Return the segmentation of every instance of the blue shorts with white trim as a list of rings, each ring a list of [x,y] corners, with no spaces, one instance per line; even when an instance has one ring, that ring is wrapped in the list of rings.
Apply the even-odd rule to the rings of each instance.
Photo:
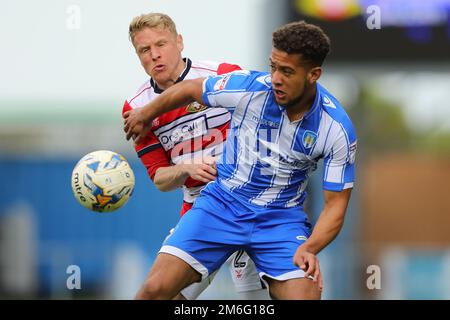
[[[245,250],[253,260],[261,277],[265,275],[278,280],[284,280],[304,277],[304,272],[293,264],[293,257],[297,249],[311,234],[311,226],[305,214],[301,208],[266,208],[241,203],[235,199],[217,183],[213,182],[207,186],[196,200],[192,209],[186,213],[175,228],[173,232],[165,241],[160,251],[172,254],[184,260],[200,273],[204,278],[219,268],[233,252],[239,249]]]

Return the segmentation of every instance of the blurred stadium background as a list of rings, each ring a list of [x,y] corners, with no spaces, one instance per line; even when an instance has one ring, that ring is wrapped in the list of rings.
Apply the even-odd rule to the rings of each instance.
[[[346,106],[358,132],[357,181],[344,227],[337,239],[319,255],[325,279],[324,299],[450,299],[450,161],[450,0],[286,0],[170,1],[42,0],[38,2],[21,0],[2,2],[0,33],[2,41],[0,107],[0,298],[61,299],[131,299],[148,271],[164,237],[177,222],[181,192],[163,193],[157,191],[122,132],[121,109],[124,101],[146,78],[126,34],[131,17],[151,11],[168,13],[174,19],[185,41],[184,55],[196,60],[224,60],[239,64],[245,68],[266,70],[272,30],[285,22],[302,19],[319,24],[332,38],[332,52],[326,63],[322,83]],[[75,163],[87,152],[106,148],[121,153],[129,159],[136,175],[135,193],[126,206],[116,213],[98,214],[85,210],[73,198],[70,187],[70,176]],[[202,294],[201,299],[238,299],[227,270],[222,268],[212,285]],[[314,222],[321,210],[320,167],[311,181],[308,212]],[[81,271],[81,290],[67,290],[67,269],[69,265],[78,265]],[[381,289],[368,289],[367,283],[372,265],[381,267]],[[370,29],[378,13],[381,20],[381,29]]]

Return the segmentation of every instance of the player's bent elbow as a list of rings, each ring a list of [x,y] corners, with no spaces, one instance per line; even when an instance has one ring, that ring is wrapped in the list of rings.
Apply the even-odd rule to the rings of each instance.
[[[157,183],[156,180],[154,183],[157,189],[162,192],[167,192],[171,191],[175,189],[175,187],[169,186],[165,184],[161,183]]]
[[[173,169],[173,167],[164,167],[156,170],[155,174],[152,180],[154,184],[159,191],[166,192],[171,191],[177,188],[179,186],[174,184],[173,178],[167,176],[167,169]]]

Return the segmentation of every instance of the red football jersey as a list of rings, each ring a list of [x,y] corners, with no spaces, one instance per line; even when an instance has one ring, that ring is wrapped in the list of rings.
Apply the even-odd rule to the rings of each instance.
[[[208,108],[195,102],[168,112],[154,119],[151,130],[146,140],[135,148],[140,159],[147,169],[149,176],[153,180],[157,168],[180,164],[194,158],[209,156],[217,156],[221,154],[226,136],[226,132],[231,116],[225,108]],[[241,70],[239,66],[226,63],[219,63],[207,61],[199,62],[193,62],[185,57],[186,67],[177,82],[187,79],[193,79],[231,72],[237,70]],[[143,107],[163,92],[151,78],[145,82],[134,95],[125,101],[123,108],[123,112],[133,109]],[[189,177],[183,186],[183,205],[181,211],[181,216],[192,207],[193,202],[205,185],[203,182],[197,181]]]

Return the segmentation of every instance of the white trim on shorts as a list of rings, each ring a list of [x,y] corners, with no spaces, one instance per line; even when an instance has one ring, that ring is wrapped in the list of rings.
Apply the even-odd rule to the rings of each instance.
[[[168,245],[163,245],[159,251],[159,253],[167,253],[175,256],[181,259],[187,263],[194,269],[201,274],[203,280],[208,277],[209,272],[208,271],[206,267],[205,267],[198,261],[193,257],[184,251],[176,247]]]
[[[262,272],[259,273],[259,275],[262,281],[263,281],[267,288],[269,288],[269,284],[268,283],[264,278],[264,276],[266,276],[270,278],[275,280],[282,281],[299,278],[305,278],[305,273],[303,270],[299,269],[300,270],[296,270],[286,273],[282,274],[278,276],[272,276],[266,273]],[[314,279],[311,275],[307,278],[312,280]]]

